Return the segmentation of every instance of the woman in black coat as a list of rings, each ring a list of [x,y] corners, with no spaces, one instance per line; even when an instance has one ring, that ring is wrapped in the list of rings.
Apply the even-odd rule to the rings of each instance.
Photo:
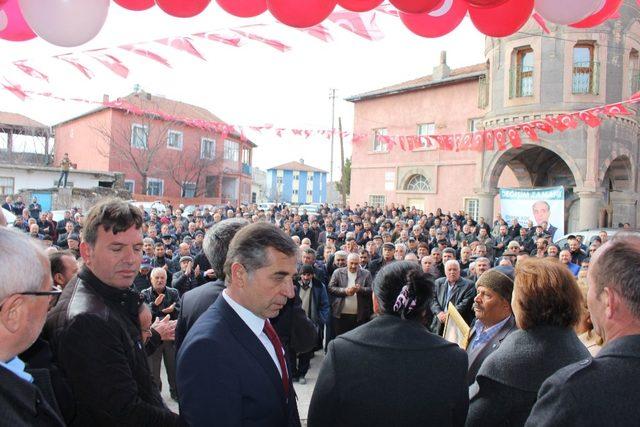
[[[459,347],[428,331],[424,325],[431,323],[429,305],[433,295],[433,283],[429,275],[424,274],[417,263],[398,261],[381,268],[374,282],[374,310],[380,315],[373,320],[334,339],[328,347],[328,352],[320,371],[310,404],[308,423],[309,427],[340,426],[407,426],[418,425],[459,426],[464,424],[468,407],[468,392],[466,380],[467,356]]]
[[[515,272],[515,283],[512,300],[512,307],[519,330],[510,334],[498,349],[487,358],[479,370],[475,383],[470,386],[469,391],[471,401],[466,426],[523,426],[536,400],[540,386],[547,378],[561,368],[573,363],[590,358],[590,354],[577,337],[573,329],[580,317],[581,294],[575,279],[568,268],[553,258],[530,258],[518,262]]]

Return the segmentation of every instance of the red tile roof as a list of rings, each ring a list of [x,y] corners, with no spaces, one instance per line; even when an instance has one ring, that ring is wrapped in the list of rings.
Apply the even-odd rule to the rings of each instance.
[[[292,161],[294,162],[289,162],[281,165],[270,168],[270,169],[283,170],[294,170],[298,171],[317,172],[322,172],[326,173],[326,171],[316,168],[310,166],[300,162]]]
[[[486,63],[480,63],[451,70],[449,76],[441,80],[434,80],[432,75],[423,76],[419,78],[378,89],[349,97],[347,101],[354,102],[377,97],[423,89],[433,85],[456,83],[462,80],[478,77],[486,72],[487,68]]]
[[[6,112],[0,112],[0,126],[5,125],[16,127],[24,127],[31,128],[48,129],[48,126],[45,125],[30,118],[16,113]]]

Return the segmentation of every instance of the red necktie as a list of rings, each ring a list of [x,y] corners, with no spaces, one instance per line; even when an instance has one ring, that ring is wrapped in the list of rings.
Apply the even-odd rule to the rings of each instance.
[[[265,320],[265,324],[263,330],[271,342],[274,347],[278,360],[282,373],[282,381],[285,395],[288,399],[289,391],[289,381],[288,377],[287,368],[285,361],[282,344],[275,330],[268,320]]]

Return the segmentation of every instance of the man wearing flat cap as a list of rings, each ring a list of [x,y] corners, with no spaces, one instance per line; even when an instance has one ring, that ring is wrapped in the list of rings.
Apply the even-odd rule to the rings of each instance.
[[[517,329],[511,307],[511,300],[514,284],[514,271],[513,267],[499,266],[484,272],[478,279],[476,286],[477,295],[474,300],[473,308],[476,318],[475,323],[471,330],[467,350],[469,358],[469,367],[467,376],[468,384],[473,384],[478,371],[486,358],[499,347],[502,342],[509,334]]]
[[[180,271],[175,273],[172,279],[172,287],[178,291],[180,296],[192,289],[198,286],[198,285],[195,273],[194,262],[193,256],[186,255],[179,258]]]
[[[380,269],[386,265],[394,261],[395,244],[391,243],[384,243],[382,246],[382,257],[373,260],[369,263],[369,267],[368,269],[371,274],[373,280]]]

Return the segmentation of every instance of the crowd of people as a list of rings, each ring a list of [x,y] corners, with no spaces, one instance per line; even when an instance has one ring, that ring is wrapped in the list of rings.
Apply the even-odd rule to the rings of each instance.
[[[445,425],[634,425],[639,414],[638,385],[629,379],[640,366],[640,238],[622,232],[610,237],[604,230],[589,241],[570,235],[562,248],[554,244],[549,224],[507,222],[499,215],[491,223],[460,212],[424,212],[402,206],[321,207],[317,214],[282,205],[265,211],[253,206],[196,209],[187,216],[182,205],[159,212],[110,198],[99,203],[86,214],[71,209],[59,223],[34,200],[27,208],[20,198],[6,198],[4,208],[20,213],[14,223],[0,227],[0,409],[0,425],[203,425],[300,426],[295,387],[304,383],[316,352],[325,351],[308,412],[308,426]],[[457,314],[471,331],[453,343],[444,338]],[[179,404],[180,414],[172,413],[159,393],[164,385]],[[164,363],[168,384],[162,384],[160,370]]]

